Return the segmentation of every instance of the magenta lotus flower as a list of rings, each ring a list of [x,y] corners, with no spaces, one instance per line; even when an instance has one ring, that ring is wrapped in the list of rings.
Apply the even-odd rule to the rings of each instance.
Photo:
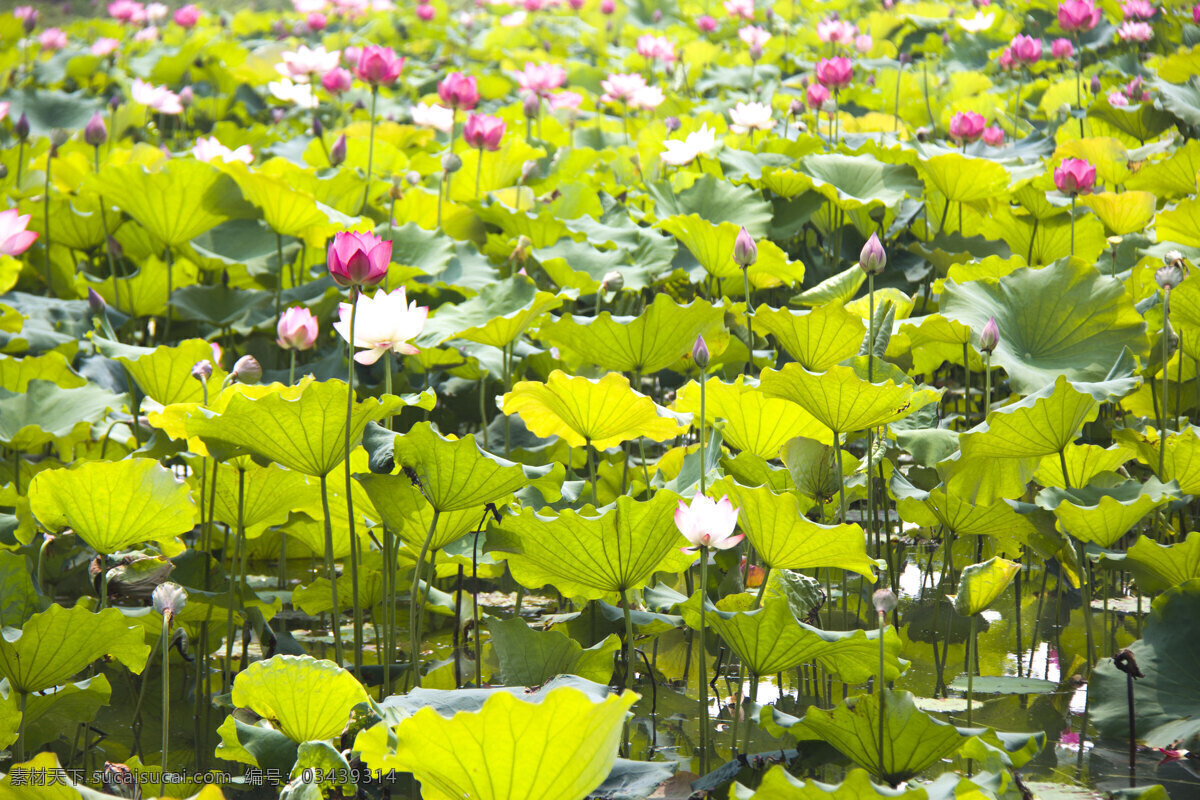
[[[951,138],[960,143],[971,143],[977,141],[983,134],[986,127],[986,119],[976,112],[968,111],[954,114],[949,127],[949,134]]]
[[[1096,168],[1085,159],[1065,158],[1054,172],[1054,182],[1059,191],[1069,195],[1086,194],[1095,186]]]
[[[853,70],[853,66],[850,60],[844,57],[835,57],[837,58],[822,59],[817,63],[815,73],[817,80],[827,88],[839,89],[847,86],[850,82]]]
[[[364,349],[354,355],[354,361],[364,365],[372,365],[383,355],[390,352],[411,355],[417,354],[420,350],[409,342],[423,331],[428,315],[428,308],[417,306],[416,301],[408,302],[404,286],[390,292],[379,291],[372,297],[360,293],[356,302],[354,339],[353,347]],[[339,308],[339,320],[332,326],[344,340],[349,341],[349,326],[352,309],[350,303],[340,303]]]
[[[1051,54],[1054,59],[1061,60],[1068,60],[1074,57],[1075,51],[1073,43],[1069,39],[1063,38],[1056,38],[1051,45]]]
[[[374,286],[386,276],[392,252],[392,242],[383,240],[371,232],[342,231],[337,234],[329,246],[327,256],[327,266],[333,280],[341,286]]]
[[[437,92],[439,97],[444,105],[452,109],[468,111],[475,108],[480,98],[475,77],[456,72],[448,74],[438,85]]]
[[[982,139],[986,145],[993,147],[998,147],[1004,144],[1005,134],[1002,128],[995,125],[986,127],[982,135]]]
[[[196,25],[200,16],[200,9],[194,4],[188,4],[177,9],[173,16],[174,22],[181,27],[190,29]]]
[[[737,522],[738,510],[733,508],[727,496],[723,496],[720,501],[716,501],[702,494],[695,494],[690,505],[681,500],[674,516],[675,522],[682,535],[691,543],[690,547],[682,548],[684,553],[694,553],[699,547],[712,547],[719,550],[727,550],[735,546],[745,537],[741,534],[733,535]]]
[[[325,73],[322,77],[321,82],[323,87],[332,94],[339,95],[351,89],[353,84],[353,75],[349,70],[339,67],[337,67]]]
[[[709,33],[717,29],[718,23],[716,19],[709,15],[703,15],[696,19],[697,28],[702,32]]]
[[[1021,34],[1014,37],[1009,47],[1014,62],[1026,64],[1033,64],[1040,59],[1042,52],[1042,39]]]
[[[1091,30],[1096,27],[1102,16],[1102,12],[1092,0],[1062,0],[1058,6],[1057,16],[1060,27],[1064,30],[1070,32]]]
[[[521,72],[513,74],[522,93],[545,97],[552,92],[566,83],[566,72],[562,67],[552,64],[544,64],[536,65],[527,61],[524,68]]]
[[[606,15],[612,15],[615,11],[615,4],[614,0],[602,0],[600,7],[601,12]]]
[[[473,113],[468,117],[463,130],[463,138],[470,146],[483,150],[494,151],[498,150],[507,125],[503,119],[493,116]]]
[[[1192,10],[1192,14],[1193,20],[1195,24],[1200,25],[1200,3],[1197,3]]]
[[[317,339],[319,332],[318,320],[306,307],[291,307],[282,313],[277,324],[277,343],[280,348],[286,350],[307,350],[313,347]]]
[[[830,99],[830,92],[825,86],[820,83],[811,83],[806,90],[806,101],[811,109],[818,110]]]
[[[433,20],[436,15],[436,11],[432,5],[426,5],[419,5],[416,10],[417,17],[423,21],[427,22]]]
[[[1005,71],[1011,70],[1013,66],[1014,61],[1011,47],[1005,47],[1001,52],[998,61],[1000,68]]]
[[[370,45],[363,48],[359,56],[355,70],[356,77],[374,87],[393,85],[399,77],[404,66],[405,59],[399,56],[389,47]]]
[[[314,11],[307,14],[305,21],[306,26],[310,32],[319,32],[325,29],[328,24],[328,18],[325,14],[318,11]]]
[[[18,256],[25,252],[40,235],[35,232],[26,231],[31,215],[20,215],[16,209],[8,209],[0,213],[0,254],[11,256]]]

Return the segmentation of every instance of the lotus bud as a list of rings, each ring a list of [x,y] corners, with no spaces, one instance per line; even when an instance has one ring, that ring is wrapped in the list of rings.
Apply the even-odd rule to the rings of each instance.
[[[710,354],[706,344],[702,336],[697,338],[692,350],[692,356],[693,360],[700,369],[706,369],[710,362]]]
[[[235,382],[239,382],[245,384],[256,384],[262,379],[262,368],[260,363],[251,355],[245,355],[238,359],[234,365],[230,377]]]
[[[28,138],[30,131],[30,125],[27,116],[23,112],[14,125],[14,133],[20,141],[24,141]]]
[[[7,178],[9,173],[6,165],[0,163],[0,180]]]
[[[86,143],[94,147],[98,147],[106,142],[107,138],[107,129],[102,116],[99,112],[95,112],[85,127],[84,132],[84,139]]]
[[[462,158],[451,152],[444,154],[441,160],[443,171],[447,174],[452,174],[458,171],[462,166]]]
[[[912,55],[906,52],[899,55],[898,60],[901,65],[906,65],[912,62]]]
[[[881,274],[886,265],[886,252],[876,234],[873,233],[860,252],[860,268],[869,275]]]
[[[886,615],[894,610],[897,604],[897,597],[890,589],[884,588],[873,593],[872,600],[874,607],[878,613]]]
[[[523,163],[520,175],[520,185],[526,185],[531,180],[538,176],[538,162],[535,160],[527,160]]]
[[[187,601],[187,593],[181,586],[173,582],[167,581],[157,586],[152,593],[152,601],[154,609],[162,615],[168,622],[182,611]]]
[[[277,124],[281,123],[285,119],[286,113],[284,109],[280,108],[272,108],[271,113],[273,123]]]
[[[522,106],[524,115],[529,119],[533,119],[537,117],[540,109],[540,99],[536,93],[529,93],[525,98]]]
[[[606,291],[617,292],[624,288],[624,279],[622,273],[616,270],[612,270],[605,274],[602,279],[600,286],[601,291]]]
[[[103,297],[96,292],[93,288],[88,288],[88,302],[90,311],[93,316],[101,316],[106,312],[107,305]]]
[[[985,353],[992,353],[999,342],[999,332],[997,323],[993,317],[989,317],[988,321],[984,326],[980,334],[980,341],[979,346],[981,351]]]
[[[743,226],[737,235],[734,245],[733,260],[737,264],[744,270],[755,263],[757,259],[757,247],[753,238]]]
[[[655,9],[652,15],[652,21],[656,24],[662,21],[662,11],[659,9]]]
[[[681,125],[681,122],[678,117],[672,116],[663,121],[668,134],[680,129]]]
[[[50,157],[57,156],[59,148],[69,140],[69,133],[63,129],[53,129],[49,137],[50,143]]]
[[[1099,94],[1101,90],[1101,84],[1100,80],[1098,76],[1093,76],[1090,83],[1090,89],[1093,94]]]
[[[405,175],[405,181],[411,186],[417,186],[421,181],[421,174],[415,170],[410,170]]]
[[[788,112],[793,118],[801,116],[803,114],[806,107],[804,101],[799,98],[794,98],[789,105]]]
[[[312,128],[314,137],[319,138],[323,138],[324,126],[319,117],[314,114]]]
[[[183,87],[178,96],[181,107],[188,108],[193,104],[195,99],[195,95],[191,85]]]
[[[109,250],[115,260],[121,260],[124,256],[124,252],[123,247],[120,242],[110,235],[107,242]]]
[[[211,378],[213,371],[213,363],[206,359],[198,361],[194,364],[191,370],[191,376],[202,383],[206,382]]]
[[[332,166],[338,166],[344,162],[346,157],[346,139],[345,134],[341,134],[330,149],[329,154],[329,159]]]
[[[110,98],[108,105],[110,109],[114,111],[121,105],[122,99],[120,93],[114,93]]]
[[[30,34],[36,27],[38,19],[38,14],[36,10],[30,9],[22,18],[22,26],[25,33]]]

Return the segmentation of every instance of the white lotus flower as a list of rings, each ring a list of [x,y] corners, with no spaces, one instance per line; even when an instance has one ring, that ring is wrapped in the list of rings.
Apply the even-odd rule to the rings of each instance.
[[[444,133],[448,133],[452,130],[454,115],[454,110],[437,104],[428,105],[421,103],[411,108],[411,115],[413,124],[420,127],[431,128]]]
[[[301,45],[296,51],[289,51],[281,54],[282,63],[276,65],[276,69],[282,76],[291,78],[299,82],[308,82],[310,75],[315,74],[324,74],[339,66],[341,50],[327,51],[322,45],[312,49],[305,45]]]
[[[404,286],[389,293],[379,290],[372,298],[363,293],[359,294],[356,305],[354,347],[364,349],[353,356],[356,362],[366,365],[374,364],[385,353],[392,352],[411,355],[420,351],[408,341],[419,335],[423,329],[428,315],[428,307],[418,307],[415,301],[408,303]],[[339,320],[332,325],[345,341],[349,341],[351,307],[349,303],[340,303],[339,308]]]
[[[318,102],[311,85],[302,83],[297,83],[287,78],[282,78],[281,81],[268,82],[268,89],[272,96],[282,101],[291,103],[300,107],[312,109],[317,107]]]
[[[135,78],[131,87],[131,96],[134,101],[159,113],[172,115],[183,113],[183,108],[178,96],[166,87],[155,86],[147,82]]]
[[[990,29],[995,20],[995,13],[989,13],[985,14],[981,11],[977,11],[973,17],[969,18],[957,18],[958,25],[964,30],[970,33],[976,33]]]
[[[714,130],[703,124],[700,129],[690,134],[683,140],[664,140],[665,151],[660,156],[662,161],[673,166],[684,166],[689,164],[699,156],[707,155],[720,147],[720,140],[716,138]]]
[[[764,103],[739,101],[735,107],[729,111],[732,122],[731,129],[736,133],[746,133],[754,130],[771,131],[775,125],[772,115],[772,107]]]
[[[201,161],[210,162],[218,158],[226,162],[241,162],[248,165],[252,162],[254,157],[250,145],[243,145],[233,150],[225,146],[215,137],[199,137],[191,152],[196,159]]]

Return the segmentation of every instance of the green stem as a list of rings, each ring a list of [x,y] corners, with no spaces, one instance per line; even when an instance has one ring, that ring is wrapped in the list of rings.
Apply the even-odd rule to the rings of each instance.
[[[18,692],[19,698],[19,709],[20,719],[18,725],[17,740],[15,746],[15,763],[23,763],[25,760],[25,727],[26,709],[28,694],[25,692]]]
[[[420,593],[420,583],[425,559],[429,551],[431,542],[435,533],[440,511],[435,507],[429,529],[423,543],[415,566],[413,583],[410,595],[410,663],[413,676],[413,685],[419,688],[421,684],[420,661],[420,616],[421,608],[418,600]],[[430,582],[436,576],[431,575]]]
[[[335,659],[339,666],[343,666],[343,651],[338,621],[340,614],[340,609],[337,586],[337,578],[334,561],[334,549],[331,516],[328,499],[327,474],[321,474],[320,479],[321,498],[324,517],[325,549],[324,556],[326,573],[330,583],[332,605],[331,610],[331,632],[333,636]]]
[[[1159,418],[1159,465],[1158,472],[1160,481],[1164,478],[1165,468],[1165,449],[1167,432],[1166,427],[1166,419],[1169,407],[1168,398],[1169,387],[1168,370],[1170,330],[1169,316],[1170,302],[1170,288],[1165,288],[1164,293],[1162,351],[1162,388],[1161,411]]]
[[[754,367],[753,357],[754,351],[754,338],[752,326],[753,311],[752,298],[752,291],[748,275],[748,267],[742,267],[747,306],[746,311],[746,319],[748,338],[747,344],[750,356],[747,368],[747,375],[753,375]]]
[[[354,395],[354,345],[356,330],[357,304],[359,287],[351,287],[350,296],[351,312],[349,328],[348,355],[348,382],[346,421],[344,436],[344,464],[345,496],[347,507],[350,543],[350,559],[354,646],[354,675],[361,681],[363,637],[363,620],[359,594],[357,541],[352,492],[351,447],[351,429],[353,421]]]
[[[290,351],[289,378],[288,385],[291,386],[295,384],[294,373],[295,375],[296,357],[296,351],[293,347]]]
[[[371,113],[369,143],[367,172],[366,173],[366,181],[360,214],[365,213],[368,205],[370,194],[370,185],[372,177],[373,163],[373,153],[374,137],[376,125],[376,106],[378,95],[378,86],[372,86]]]
[[[1090,680],[1092,666],[1095,662],[1094,653],[1094,641],[1092,621],[1091,594],[1091,575],[1090,564],[1088,560],[1084,543],[1076,539],[1075,543],[1079,564],[1079,577],[1082,596],[1086,636],[1088,675]]]
[[[585,441],[585,449],[588,463],[590,484],[592,491],[592,502],[599,508],[599,503],[597,491],[597,484],[595,463],[595,459],[590,439]]]
[[[633,676],[632,656],[633,652],[633,629],[632,618],[626,590],[622,587],[620,594],[624,616],[626,640],[625,645],[625,689],[632,689],[634,681]]]
[[[700,476],[699,480],[700,494],[704,494],[706,490],[705,447],[705,422],[706,388],[705,372],[701,368],[700,379],[700,404],[699,435]]]
[[[1075,194],[1072,192],[1071,201],[1070,241],[1070,254],[1073,259],[1075,253],[1075,218],[1077,198]]]
[[[984,420],[990,413],[991,391],[991,377],[990,372],[991,352],[984,352],[985,380],[984,405]]]
[[[834,430],[833,435],[835,451],[840,508],[840,516],[839,521],[844,524],[846,520],[847,509],[844,485],[844,475],[842,465],[842,450],[840,442],[840,433]]]
[[[974,652],[976,644],[977,615],[973,613],[970,617],[970,626],[968,644],[967,671],[968,686],[967,691],[967,699],[968,703],[967,714],[967,727],[972,727],[973,703]]]
[[[477,164],[477,168],[475,184],[475,199],[478,201],[480,193],[480,185],[482,161],[484,149],[481,145],[478,149],[479,153]]]
[[[879,706],[878,752],[879,760],[879,778],[882,783],[886,780],[885,775],[885,704],[886,700],[885,687],[885,646],[886,614],[882,611],[878,612],[879,656],[878,680]]]
[[[391,692],[391,666],[395,652],[395,632],[394,623],[395,601],[395,569],[396,563],[394,537],[389,526],[383,525],[383,571],[384,593],[383,601],[384,643],[382,656],[383,674],[383,682],[380,688],[379,696],[380,702]]]
[[[700,622],[698,634],[699,654],[700,695],[701,703],[700,740],[700,774],[705,774],[707,770],[707,757],[709,733],[709,718],[708,685],[705,637],[706,631],[705,616],[705,602],[707,598],[707,564],[708,560],[707,547],[700,545],[699,552],[701,569],[700,582]]]
[[[764,564],[764,571],[763,578],[756,596],[754,608],[756,609],[761,607],[771,568],[770,566]]]
[[[170,689],[169,676],[170,612],[163,615],[162,634],[161,663],[162,673],[161,701],[162,705],[162,733],[161,760],[162,772],[165,778],[168,768],[169,720],[169,709]]]
[[[393,366],[391,353],[384,354],[385,368],[384,395],[392,395],[392,386]],[[384,427],[390,430],[392,422],[392,415],[388,414],[383,421]]]
[[[48,297],[53,293],[51,279],[51,238],[50,215],[50,194],[53,153],[49,152],[47,156],[43,202],[44,210],[44,233],[45,237],[44,246],[44,266]]]

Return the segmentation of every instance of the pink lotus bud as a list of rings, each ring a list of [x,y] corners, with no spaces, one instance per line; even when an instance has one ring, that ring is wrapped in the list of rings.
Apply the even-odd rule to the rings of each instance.
[[[183,87],[178,96],[180,105],[185,108],[190,107],[194,102],[195,96],[191,85]]]
[[[1073,43],[1069,39],[1063,38],[1058,38],[1053,41],[1051,47],[1051,54],[1054,59],[1065,60],[1073,58],[1075,52]]]
[[[885,267],[887,261],[886,252],[876,234],[872,234],[860,252],[859,267],[869,275],[880,274]]]
[[[103,118],[100,112],[95,112],[85,127],[84,132],[84,139],[86,143],[94,147],[98,147],[106,142],[108,135],[106,126]]]
[[[327,254],[327,266],[333,280],[341,286],[375,286],[386,276],[392,253],[392,241],[384,241],[373,233],[362,233],[351,231],[342,231],[337,234],[329,246]]]
[[[173,15],[174,23],[182,27],[189,29],[196,25],[200,16],[200,9],[194,4],[188,4],[177,9]]]
[[[305,19],[305,24],[309,31],[315,33],[324,30],[328,24],[328,19],[325,14],[317,11],[313,11],[308,14]]]
[[[982,138],[986,145],[993,147],[998,147],[1003,145],[1005,138],[1005,133],[1000,127],[993,125],[985,128]]]
[[[718,25],[717,20],[713,17],[709,15],[701,15],[696,21],[697,26],[700,31],[707,33],[714,31]]]
[[[1084,159],[1066,158],[1054,172],[1054,182],[1059,191],[1069,195],[1085,194],[1089,193],[1095,184],[1096,174],[1096,168]]]
[[[340,67],[336,67],[323,75],[321,81],[323,87],[332,94],[339,95],[347,91],[352,87],[353,81],[353,76],[349,70]]]
[[[506,125],[503,119],[494,116],[472,113],[468,118],[463,130],[463,139],[472,147],[494,151],[499,149],[500,143],[504,134]]]
[[[844,57],[836,57],[818,61],[815,72],[817,80],[825,87],[837,89],[847,86],[850,82],[853,70],[853,66],[850,60]]]
[[[416,10],[417,17],[423,21],[427,22],[433,20],[436,15],[436,11],[432,5],[419,5]]]
[[[345,135],[343,132],[330,149],[329,154],[329,159],[332,167],[340,166],[345,161],[347,144]]]
[[[443,104],[450,108],[461,110],[470,110],[474,109],[480,98],[475,77],[455,72],[448,75],[438,84],[437,93]]]
[[[600,7],[602,14],[609,15],[613,14],[615,10],[615,4],[614,0],[602,0]]]
[[[806,90],[806,101],[813,110],[820,109],[830,98],[830,92],[825,86],[819,83],[813,83],[808,86]]]
[[[355,71],[356,76],[361,80],[375,87],[382,85],[389,86],[393,85],[399,77],[405,62],[405,58],[399,56],[389,47],[370,45],[363,48],[359,56]]]
[[[90,311],[93,316],[100,316],[105,313],[107,306],[106,302],[101,295],[95,291],[95,289],[89,287],[87,299]]]
[[[734,262],[744,269],[754,264],[757,260],[757,247],[755,241],[743,226],[735,239],[733,257]]]
[[[207,381],[211,376],[213,372],[213,363],[208,360],[202,360],[195,363],[191,370],[191,377],[203,383]]]
[[[984,326],[980,334],[979,349],[985,353],[992,353],[999,342],[999,332],[997,323],[993,317],[989,317],[988,321]]]
[[[236,361],[230,374],[231,381],[246,384],[256,384],[261,380],[263,372],[261,365],[252,355],[244,355]]]
[[[1009,48],[1014,62],[1025,64],[1033,64],[1040,59],[1042,51],[1042,39],[1021,34],[1014,37]]]
[[[710,364],[710,354],[706,344],[702,336],[697,338],[692,350],[692,356],[693,360],[700,369],[704,369]]]
[[[317,339],[319,331],[318,321],[308,309],[303,307],[293,307],[286,310],[281,314],[277,324],[277,344],[283,349],[307,350],[313,347]]]

